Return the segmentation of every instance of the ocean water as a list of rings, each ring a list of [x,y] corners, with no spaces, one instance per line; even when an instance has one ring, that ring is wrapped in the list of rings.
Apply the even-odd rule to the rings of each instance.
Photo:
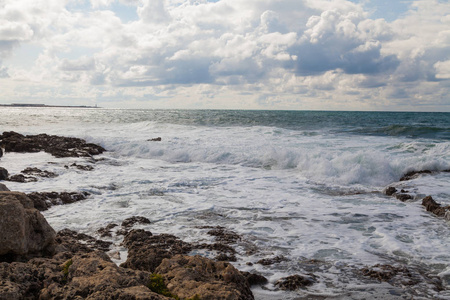
[[[450,113],[338,112],[294,111],[148,110],[136,110],[0,107],[0,130],[31,134],[43,133],[77,137],[100,145],[109,150],[94,160],[83,158],[55,158],[45,153],[26,154],[8,153],[0,160],[0,165],[13,174],[31,166],[60,174],[55,178],[44,178],[32,183],[6,183],[10,189],[26,192],[41,191],[87,191],[92,194],[87,200],[68,205],[53,207],[43,214],[56,230],[68,228],[96,236],[96,230],[111,223],[118,223],[133,215],[146,216],[152,224],[138,226],[154,233],[171,233],[186,241],[214,242],[202,226],[222,226],[241,235],[243,239],[236,244],[238,261],[232,263],[240,270],[260,273],[270,280],[268,286],[252,288],[257,299],[450,299],[450,223],[425,211],[420,201],[429,194],[439,203],[450,206],[450,172],[442,172],[450,169]],[[420,278],[415,286],[394,281],[381,283],[362,275],[360,269],[378,264],[402,265],[411,270],[413,279]],[[306,275],[314,278],[314,285],[292,292],[275,290],[274,284],[279,278],[294,274]],[[381,193],[388,185],[407,190],[415,199],[404,203]],[[126,259],[126,251],[120,244],[120,238],[113,237],[114,246],[110,253],[118,264]],[[408,171],[424,169],[437,172],[408,181],[398,181]],[[267,266],[256,264],[258,260],[282,255],[286,261]],[[73,163],[93,165],[94,171],[83,171],[63,166]],[[431,283],[434,277],[443,282],[441,290]],[[213,257],[215,253],[201,252],[204,256]],[[161,136],[162,142],[148,141]]]

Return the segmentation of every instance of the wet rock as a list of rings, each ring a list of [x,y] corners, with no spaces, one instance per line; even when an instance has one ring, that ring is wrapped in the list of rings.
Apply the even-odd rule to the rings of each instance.
[[[389,196],[390,196],[394,195],[397,191],[398,190],[394,187],[389,187],[385,190],[385,194]]]
[[[259,285],[264,285],[268,283],[268,282],[267,278],[261,275],[248,272],[242,272],[241,270],[241,273],[245,278],[250,286]]]
[[[12,258],[33,255],[44,255],[53,252],[56,233],[50,226],[40,212],[34,208],[33,203],[25,194],[16,192],[0,192],[0,256],[4,256],[8,260]]]
[[[48,171],[44,171],[37,168],[36,168],[29,167],[21,171],[21,173],[27,175],[32,175],[47,178],[53,178],[59,176],[56,173]]]
[[[9,175],[8,171],[5,168],[1,167],[0,168],[0,180],[7,180]]]
[[[93,237],[83,233],[78,233],[72,230],[66,229],[62,229],[64,230],[59,231],[57,237],[57,242],[63,243],[68,241],[68,245],[64,244],[74,253],[81,252],[90,252],[94,250],[108,251],[113,242],[110,242],[96,239]],[[74,243],[73,247],[70,243]]]
[[[44,151],[56,157],[89,157],[103,153],[106,150],[100,146],[94,144],[88,143],[82,139],[43,134],[35,135],[29,135],[25,136],[12,131],[10,132],[5,132],[0,136],[6,152],[37,152]]]
[[[404,202],[408,200],[409,200],[414,198],[410,195],[408,194],[398,194],[397,193],[396,198],[399,200],[403,202]]]
[[[445,217],[449,216],[450,209],[450,205],[448,206],[440,206],[442,205],[438,203],[430,196],[426,196],[428,197],[423,198],[422,203],[423,206],[425,206],[426,210],[433,213],[434,214],[439,217]]]
[[[237,259],[235,255],[230,255],[223,253],[221,253],[217,255],[214,259],[218,261],[222,261],[235,262],[237,261]]]
[[[241,240],[241,238],[238,234],[218,225],[217,227],[211,227],[213,228],[206,233],[213,236],[215,236],[216,240],[216,241],[224,243],[235,243],[240,240]],[[206,228],[211,228],[209,227],[203,227]]]
[[[32,176],[26,176],[22,174],[15,174],[17,175],[10,176],[8,179],[8,181],[24,183],[29,182],[36,182],[37,180],[38,179]]]
[[[111,224],[109,224],[105,227],[101,227],[101,228],[97,230],[97,233],[102,237],[111,237],[112,235],[111,230],[119,225],[116,224],[114,223]]]
[[[86,171],[90,171],[94,170],[94,167],[89,165],[81,165],[74,163],[70,165],[70,167],[74,167],[80,170]],[[67,169],[69,169],[69,166],[67,165],[63,166]]]
[[[60,192],[62,193],[54,192],[34,192],[26,195],[33,201],[35,208],[41,211],[44,211],[54,205],[70,204],[78,201],[85,200],[90,194],[87,192]]]
[[[161,141],[162,140],[161,137],[157,137],[157,138],[148,139],[147,141]]]
[[[9,191],[9,190],[6,185],[0,183],[0,192],[3,191]]]
[[[248,283],[244,276],[230,264],[225,262],[216,262],[200,256],[193,256],[177,255],[172,258],[163,260],[159,267],[154,272],[162,275],[167,286],[171,293],[182,299],[197,297],[202,300],[225,299],[239,299],[241,300],[254,299]]]
[[[132,227],[136,224],[149,224],[151,223],[150,220],[144,217],[140,216],[134,216],[124,220],[121,225],[123,227],[126,229],[128,229]]]
[[[313,285],[314,281],[312,278],[296,274],[297,275],[294,275],[282,278],[275,283],[275,287],[276,286],[283,290],[288,290],[292,291],[312,285]]]
[[[283,262],[284,261],[288,261],[286,260],[288,259],[283,256],[275,256],[277,257],[262,259],[256,262],[258,263],[256,264],[267,265],[265,266],[270,265],[277,263]]]
[[[157,268],[164,258],[170,258],[178,254],[186,254],[191,251],[192,247],[189,243],[185,243],[173,235],[167,234],[153,235],[151,232],[140,229],[133,229],[124,237],[123,245],[128,248],[128,253],[127,260],[120,265],[124,267],[152,272]]]
[[[417,178],[420,174],[430,174],[433,172],[429,170],[421,170],[419,171],[411,171],[404,174],[400,179],[400,181],[405,181]]]

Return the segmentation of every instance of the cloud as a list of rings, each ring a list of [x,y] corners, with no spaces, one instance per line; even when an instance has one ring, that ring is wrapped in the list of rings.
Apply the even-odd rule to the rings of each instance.
[[[77,94],[77,86],[89,86],[96,95],[113,98],[126,94],[141,99],[152,93],[162,101],[190,101],[185,93],[198,93],[199,100],[212,105],[215,98],[218,106],[223,107],[226,96],[235,97],[239,95],[250,102],[246,107],[275,104],[279,107],[295,107],[299,102],[296,97],[308,98],[307,104],[313,106],[314,99],[350,103],[355,107],[361,98],[372,103],[374,108],[381,97],[424,102],[448,95],[450,40],[450,4],[438,0],[413,1],[410,10],[391,23],[381,19],[372,20],[362,5],[344,0],[247,0],[194,1],[190,0],[92,0],[85,5],[76,7],[73,1],[43,0],[3,0],[0,15],[0,56],[3,60],[0,75],[4,81],[39,82],[50,89],[57,84],[71,85],[71,92]],[[32,66],[26,69],[18,67],[11,59],[14,49],[25,43],[30,43],[42,50]],[[121,6],[133,10],[134,18],[120,18],[116,10]]]

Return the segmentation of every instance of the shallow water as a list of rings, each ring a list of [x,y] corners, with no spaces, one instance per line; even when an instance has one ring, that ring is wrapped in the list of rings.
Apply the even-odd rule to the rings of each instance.
[[[201,226],[223,226],[241,235],[242,239],[236,246],[239,256],[235,266],[242,270],[262,273],[271,283],[265,288],[253,288],[256,299],[301,299],[305,297],[348,299],[378,298],[383,299],[435,298],[450,299],[450,224],[426,212],[421,205],[421,198],[430,194],[439,203],[450,204],[450,173],[439,172],[450,168],[450,114],[428,113],[295,112],[221,111],[178,111],[79,109],[46,108],[37,110],[25,108],[0,108],[0,130],[5,131],[13,130],[23,134],[45,133],[79,137],[104,146],[108,151],[94,160],[79,158],[55,158],[45,153],[27,154],[7,153],[0,162],[12,175],[30,166],[58,173],[59,177],[42,179],[32,183],[6,183],[10,189],[26,192],[39,191],[89,191],[92,195],[89,199],[69,205],[53,207],[44,214],[54,229],[69,228],[95,236],[97,229],[110,223],[119,223],[128,216],[139,215],[149,218],[153,223],[142,227],[155,233],[172,233],[187,241],[214,241]],[[361,275],[359,269],[377,264],[402,264],[424,277],[439,276],[447,290],[437,291],[433,285],[424,281],[414,286],[380,283]],[[295,292],[273,291],[275,280],[293,274],[314,274],[316,284]],[[415,200],[404,203],[381,193],[389,185],[408,190]],[[432,175],[424,175],[411,181],[397,182],[406,171],[423,169],[437,171]],[[268,266],[257,264],[258,259],[285,256],[287,261]],[[63,167],[74,162],[95,166],[92,172]],[[120,239],[112,238],[116,244],[113,250],[121,253],[121,261],[126,260],[126,251],[119,245]],[[147,141],[161,136],[162,142]],[[213,253],[201,254],[212,257]]]

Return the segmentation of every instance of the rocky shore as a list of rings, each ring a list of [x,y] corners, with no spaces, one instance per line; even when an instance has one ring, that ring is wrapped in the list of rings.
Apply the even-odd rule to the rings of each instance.
[[[61,205],[87,199],[91,196],[85,192],[43,192],[37,191],[27,194],[8,190],[6,185],[0,183],[0,300],[13,299],[243,299],[254,299],[251,287],[255,285],[266,286],[269,280],[259,274],[238,271],[230,262],[237,261],[234,245],[244,237],[221,226],[210,226],[204,227],[208,235],[215,237],[213,243],[188,243],[171,234],[154,234],[148,230],[138,229],[137,225],[151,224],[151,220],[141,216],[134,216],[123,221],[120,225],[113,223],[97,230],[98,237],[123,237],[122,244],[128,251],[127,259],[119,266],[106,254],[113,243],[67,229],[55,232],[40,212],[54,205]],[[45,151],[56,157],[90,157],[105,152],[103,148],[80,139],[45,135],[26,136],[13,132],[5,132],[0,136],[5,152],[32,152]],[[370,282],[387,282],[394,286],[415,286],[423,282],[438,291],[444,288],[439,278],[403,265],[379,264],[353,270],[356,275],[365,278]],[[270,289],[291,291],[306,288],[316,283],[315,268],[327,268],[327,262],[306,259],[304,264],[310,266],[311,272],[307,274],[296,274],[276,280]],[[58,175],[34,168],[24,169],[20,174],[10,175],[7,170],[0,168],[0,180],[27,182],[37,180],[42,177],[53,177]],[[430,195],[422,199],[423,208],[439,217],[450,220],[450,206],[439,205]],[[404,202],[412,201],[416,196],[405,190],[390,186],[382,192]],[[256,263],[266,266],[287,261],[282,255],[269,258],[262,259]],[[423,170],[406,173],[400,180],[407,181],[419,176],[428,176],[432,171]],[[214,259],[191,254],[204,249],[216,254]],[[89,171],[93,167],[73,164],[66,167]]]

